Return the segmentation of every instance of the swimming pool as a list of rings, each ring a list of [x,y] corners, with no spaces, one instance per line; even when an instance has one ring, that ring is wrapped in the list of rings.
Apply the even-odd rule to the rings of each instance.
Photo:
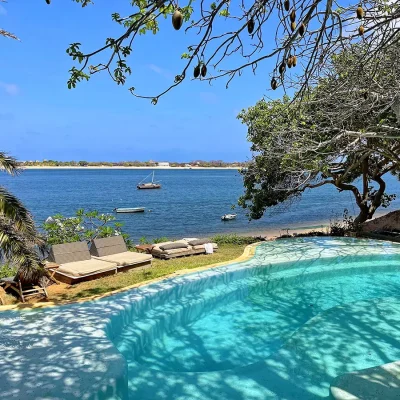
[[[29,339],[33,339],[44,330],[43,338],[25,347],[24,357],[31,360],[41,354],[41,363],[46,379],[36,384],[42,392],[53,393],[58,385],[59,398],[157,399],[196,400],[326,399],[329,395],[329,386],[334,378],[346,372],[367,368],[400,359],[400,245],[366,240],[323,238],[303,238],[264,243],[257,247],[255,256],[248,261],[177,277],[96,301],[19,314],[17,324],[28,323]],[[18,382],[18,377],[4,374],[0,359],[0,381]],[[10,357],[17,354],[16,348],[27,338],[20,333],[19,343],[9,347]],[[33,379],[29,381],[31,366],[25,374],[30,385],[25,394],[32,398]],[[28,361],[21,361],[21,367],[17,369],[22,377]],[[0,320],[0,345],[6,325]],[[16,313],[8,313],[8,318],[16,318]],[[18,394],[16,382],[12,389]]]

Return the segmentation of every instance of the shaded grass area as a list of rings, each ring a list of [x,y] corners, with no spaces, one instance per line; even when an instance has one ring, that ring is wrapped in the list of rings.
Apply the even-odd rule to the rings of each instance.
[[[49,301],[75,300],[90,296],[103,294],[136,284],[167,275],[179,270],[186,269],[193,269],[213,264],[232,260],[242,255],[246,245],[223,244],[219,246],[219,250],[215,253],[211,255],[199,255],[188,257],[184,257],[168,260],[153,259],[153,268],[143,271],[134,269],[127,272],[90,281],[71,286],[63,284],[48,286]]]

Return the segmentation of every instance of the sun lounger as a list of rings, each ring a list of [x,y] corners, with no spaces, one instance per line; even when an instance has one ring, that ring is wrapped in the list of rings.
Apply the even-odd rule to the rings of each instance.
[[[155,244],[152,250],[152,256],[163,259],[168,259],[185,256],[189,256],[201,254],[206,254],[205,243],[197,244],[198,239],[193,238],[189,241],[183,239],[178,241],[172,242],[166,242]],[[218,245],[215,243],[211,243],[215,252],[218,248]],[[210,243],[210,240],[205,240],[206,242]]]
[[[73,242],[75,243],[70,243],[55,245],[51,247],[50,253],[48,261],[53,262],[59,265],[59,268],[53,270],[55,279],[68,284],[73,284],[85,281],[96,279],[100,277],[116,274],[117,272],[117,263],[91,258],[87,244],[84,242]]]
[[[4,290],[10,289],[17,293],[23,302],[29,297],[38,296],[42,296],[46,298],[48,297],[45,287],[39,284],[22,284],[20,280],[15,277],[8,277],[0,279],[0,286],[2,286]]]
[[[105,238],[101,238],[92,240],[90,251],[93,259],[116,263],[118,271],[125,271],[134,268],[141,267],[146,268],[151,267],[152,259],[152,255],[128,251],[123,237],[119,235],[120,236],[116,236]]]

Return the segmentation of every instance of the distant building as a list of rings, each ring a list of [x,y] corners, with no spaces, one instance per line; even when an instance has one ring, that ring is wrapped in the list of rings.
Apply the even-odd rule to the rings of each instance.
[[[186,162],[185,167],[191,168],[189,167],[193,167],[192,166],[191,164],[187,164]]]
[[[159,167],[170,167],[170,163],[168,162],[158,162],[157,165]]]

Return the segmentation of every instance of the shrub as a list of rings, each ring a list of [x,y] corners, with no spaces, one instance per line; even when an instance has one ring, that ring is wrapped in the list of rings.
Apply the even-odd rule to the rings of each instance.
[[[16,275],[17,269],[15,266],[12,266],[8,264],[4,264],[6,265],[0,265],[0,278],[13,277]]]
[[[84,209],[79,209],[76,213],[74,217],[68,217],[58,214],[48,218],[43,225],[46,236],[47,243],[50,245],[75,242],[76,241],[85,241],[89,242],[93,239],[113,236],[118,235],[123,235],[128,248],[132,248],[132,243],[128,235],[122,232],[123,223],[115,222],[115,216],[108,214],[101,214],[97,211],[84,212]]]
[[[353,218],[349,215],[348,209],[344,209],[343,215],[343,219],[339,220],[337,216],[332,220],[330,221],[329,234],[332,236],[345,236],[345,234],[355,229],[354,224]]]
[[[154,244],[165,242],[170,241],[168,240],[171,240],[166,237],[161,237],[159,238],[155,238],[153,241]]]
[[[225,244],[242,245],[246,245],[250,244],[255,243],[261,240],[262,239],[258,237],[246,236],[240,236],[236,234],[220,234],[212,237],[211,240],[219,245]]]

